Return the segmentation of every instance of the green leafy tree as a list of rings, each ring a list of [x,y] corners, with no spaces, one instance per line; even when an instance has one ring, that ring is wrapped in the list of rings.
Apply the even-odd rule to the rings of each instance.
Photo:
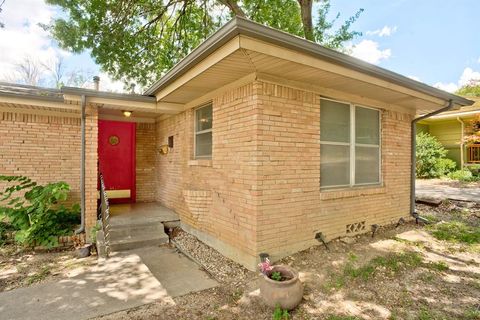
[[[472,80],[467,84],[461,87],[461,88],[455,93],[460,95],[467,96],[480,97],[480,80]]]
[[[330,0],[246,0],[239,2],[235,0],[144,0],[140,1],[126,0],[45,0],[50,4],[60,6],[65,13],[65,17],[57,18],[47,27],[63,48],[77,53],[91,49],[91,55],[102,68],[116,79],[126,82],[134,81],[144,86],[150,84],[160,76],[233,16],[242,16],[258,22],[322,44],[335,49],[341,49],[344,43],[361,34],[350,30],[352,25],[358,18],[363,10],[361,9],[342,24],[337,22],[341,14],[337,14],[332,21],[327,18],[330,8]],[[314,2],[318,4],[317,16],[313,19],[312,11]]]

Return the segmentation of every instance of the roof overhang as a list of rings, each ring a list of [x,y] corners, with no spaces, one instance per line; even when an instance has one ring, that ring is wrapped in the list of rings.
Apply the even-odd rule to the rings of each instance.
[[[444,106],[451,99],[456,108],[473,104],[470,100],[449,93],[333,50],[328,49],[307,40],[237,17],[233,19],[204,42],[176,65],[146,91],[145,95],[156,95],[156,101],[189,105],[199,102],[211,92],[233,83],[239,83],[255,79],[281,83],[314,91],[324,95],[333,97],[338,94],[360,97],[366,102],[383,106],[397,106],[419,114],[434,111]]]
[[[91,105],[98,107],[100,117],[105,117],[110,119],[123,120],[122,111],[126,110],[134,112],[134,116],[127,120],[132,121],[139,120],[143,122],[154,122],[157,117],[166,114],[173,114],[178,113],[184,110],[184,106],[176,104],[161,102],[157,102],[156,97],[133,94],[123,94],[71,87],[64,87],[61,89],[52,89],[26,85],[4,83],[0,83],[0,111],[7,112],[27,113],[43,115],[54,115],[76,117],[80,117],[80,104],[82,96],[86,96],[86,102]]]

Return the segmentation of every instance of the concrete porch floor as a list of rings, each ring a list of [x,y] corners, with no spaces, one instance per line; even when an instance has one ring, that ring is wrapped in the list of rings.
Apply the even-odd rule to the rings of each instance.
[[[116,226],[125,225],[146,224],[155,223],[161,223],[169,221],[179,221],[180,219],[178,215],[174,211],[163,206],[157,202],[137,202],[139,203],[121,204],[110,204],[110,223],[112,227]]]

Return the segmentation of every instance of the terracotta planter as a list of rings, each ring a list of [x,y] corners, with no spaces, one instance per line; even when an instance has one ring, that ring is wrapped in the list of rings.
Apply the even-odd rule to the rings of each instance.
[[[84,258],[90,256],[92,245],[93,244],[87,244],[81,247],[77,248],[76,247],[75,253],[76,251],[77,258]]]
[[[260,282],[260,295],[268,306],[275,308],[278,304],[283,309],[290,310],[294,309],[301,301],[303,296],[303,285],[299,280],[297,272],[289,267],[284,265],[275,265],[270,274],[273,272],[279,272],[288,280],[282,281],[276,281],[271,279],[267,276],[262,274]]]

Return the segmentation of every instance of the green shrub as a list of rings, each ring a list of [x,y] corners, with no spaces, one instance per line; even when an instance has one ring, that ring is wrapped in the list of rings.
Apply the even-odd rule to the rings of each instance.
[[[470,165],[466,167],[472,174],[475,178],[480,178],[480,164],[473,164],[475,165]]]
[[[446,158],[440,158],[442,159],[438,159],[436,166],[439,176],[446,176],[452,172],[454,172],[456,170],[457,166],[456,162],[450,159]]]
[[[454,161],[448,161],[445,157],[448,152],[436,138],[427,133],[421,133],[417,134],[416,139],[416,176],[419,178],[437,178],[442,176],[454,169],[452,163]]]
[[[70,189],[68,184],[64,182],[51,183],[44,186],[38,185],[29,178],[21,176],[0,176],[0,180],[10,185],[2,192],[0,192],[0,216],[6,216],[9,222],[17,231],[15,236],[15,240],[20,243],[26,245],[40,245],[48,247],[52,247],[58,244],[58,236],[62,235],[66,235],[72,232],[75,225],[79,223],[80,219],[80,209],[78,205],[68,208],[60,203],[67,200],[67,196]],[[23,196],[13,196],[20,192],[24,193]]]
[[[467,182],[474,180],[474,178],[472,172],[468,170],[464,169],[465,170],[459,170],[452,172],[448,175],[449,178],[453,180],[457,180]]]

